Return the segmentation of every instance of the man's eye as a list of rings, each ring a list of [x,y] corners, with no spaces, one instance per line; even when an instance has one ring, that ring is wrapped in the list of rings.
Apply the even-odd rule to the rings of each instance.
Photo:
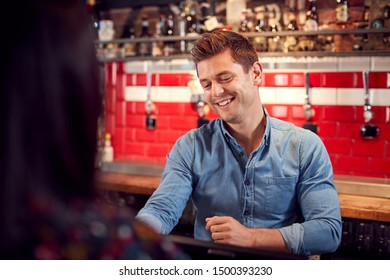
[[[204,84],[202,85],[203,89],[209,89],[210,88],[210,84]]]
[[[232,78],[232,76],[222,76],[220,79],[221,82],[229,82]]]

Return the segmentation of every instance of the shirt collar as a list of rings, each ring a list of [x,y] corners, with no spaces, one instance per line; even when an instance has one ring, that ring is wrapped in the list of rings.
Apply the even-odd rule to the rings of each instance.
[[[270,137],[269,138],[270,132],[270,122],[271,120],[269,115],[265,107],[263,106],[264,117],[266,118],[265,131],[263,137],[263,141],[266,146],[267,144],[268,146]],[[223,134],[228,141],[232,141],[233,139],[235,142],[235,138],[233,138],[226,128],[223,120],[221,118],[220,120],[220,126]]]

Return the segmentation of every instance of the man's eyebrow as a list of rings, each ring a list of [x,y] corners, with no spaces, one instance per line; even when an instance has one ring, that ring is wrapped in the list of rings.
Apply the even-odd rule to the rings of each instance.
[[[219,78],[224,75],[233,75],[235,74],[230,71],[223,71],[217,74],[216,75],[217,78]],[[209,80],[205,78],[203,79],[199,79],[200,82]]]

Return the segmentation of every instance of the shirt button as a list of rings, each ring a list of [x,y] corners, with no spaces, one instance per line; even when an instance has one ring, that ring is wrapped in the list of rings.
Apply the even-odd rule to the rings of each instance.
[[[245,180],[244,183],[246,185],[250,185],[250,180]]]
[[[248,216],[250,214],[249,211],[245,211],[244,214],[246,216]]]

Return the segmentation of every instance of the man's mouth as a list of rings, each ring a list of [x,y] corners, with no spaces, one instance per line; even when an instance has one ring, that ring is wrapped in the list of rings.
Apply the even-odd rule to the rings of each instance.
[[[224,107],[228,105],[234,98],[228,98],[230,99],[226,99],[220,102],[216,103],[219,107]]]

